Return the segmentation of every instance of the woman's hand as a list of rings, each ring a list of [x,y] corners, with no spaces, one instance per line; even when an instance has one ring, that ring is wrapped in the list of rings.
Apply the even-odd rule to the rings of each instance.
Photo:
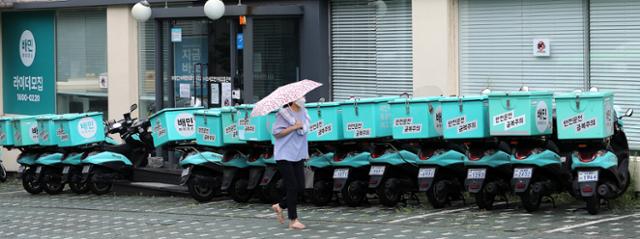
[[[302,122],[301,122],[297,120],[296,119],[296,123],[292,126],[294,129],[299,129],[303,128],[303,126]]]

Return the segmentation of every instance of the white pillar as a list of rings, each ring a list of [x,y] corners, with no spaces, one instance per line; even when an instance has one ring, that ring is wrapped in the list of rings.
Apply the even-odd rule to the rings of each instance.
[[[138,38],[138,24],[134,18],[130,15],[130,6],[116,6],[107,8],[107,56],[108,92],[108,119],[121,119],[123,113],[127,112],[131,104],[138,103]],[[137,115],[137,111],[133,115]]]
[[[457,17],[457,0],[412,0],[412,7],[413,57],[413,66],[414,96],[420,96],[449,95],[458,93],[458,68]]]

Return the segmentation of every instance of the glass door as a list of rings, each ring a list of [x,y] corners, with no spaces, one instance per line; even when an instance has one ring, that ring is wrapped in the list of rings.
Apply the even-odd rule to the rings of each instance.
[[[168,88],[166,92],[173,92],[173,107],[210,106],[232,105],[231,99],[232,69],[231,60],[232,48],[230,40],[233,28],[231,26],[234,22],[227,18],[214,21],[203,19],[172,20],[169,32],[172,54],[172,71]]]

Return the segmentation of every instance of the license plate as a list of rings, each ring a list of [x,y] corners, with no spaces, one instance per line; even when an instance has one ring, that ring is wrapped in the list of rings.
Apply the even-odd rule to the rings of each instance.
[[[61,173],[65,174],[68,174],[70,170],[70,166],[66,166],[63,168],[63,172]]]
[[[86,174],[89,173],[90,169],[91,166],[89,165],[85,165],[84,167],[83,165],[82,174]]]
[[[513,178],[530,178],[532,177],[532,173],[533,169],[531,168],[515,168],[514,171]]]
[[[21,165],[20,167],[19,165],[18,172],[19,173],[23,173],[25,171],[25,167]]]
[[[181,175],[181,177],[185,177],[185,176],[189,175],[190,171],[190,167],[183,169]]]
[[[40,166],[39,165],[36,169],[35,173],[38,174],[40,174],[42,170],[42,167]]]
[[[597,182],[598,180],[599,175],[599,171],[595,170],[591,171],[578,171],[578,182]]]
[[[420,168],[418,176],[418,178],[433,178],[435,175],[435,168]]]
[[[372,166],[370,169],[369,175],[374,176],[376,176],[383,175],[385,170],[385,166]]]
[[[468,172],[467,179],[485,179],[486,175],[486,169],[469,169]]]
[[[343,179],[348,178],[349,170],[348,168],[343,168],[341,169],[335,169],[334,171],[333,178],[336,179]]]

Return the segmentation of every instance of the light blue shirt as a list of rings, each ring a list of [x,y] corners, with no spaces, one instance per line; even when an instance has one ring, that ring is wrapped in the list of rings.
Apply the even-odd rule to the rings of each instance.
[[[283,160],[295,162],[309,158],[308,149],[308,144],[306,132],[300,133],[292,130],[289,134],[279,138],[276,137],[274,147],[274,156],[275,160]],[[276,115],[276,119],[273,125],[273,134],[276,135],[285,129],[293,125],[290,123],[278,112]],[[286,108],[296,120],[301,122],[305,122],[307,118],[306,117],[307,112],[303,109],[297,112]]]

